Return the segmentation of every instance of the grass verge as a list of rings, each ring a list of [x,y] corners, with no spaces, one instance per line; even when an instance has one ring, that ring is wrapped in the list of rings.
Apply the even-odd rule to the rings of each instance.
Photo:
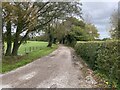
[[[7,57],[3,57],[2,64],[2,72],[0,72],[0,73],[4,73],[12,70],[25,65],[37,59],[49,54],[55,50],[55,48],[56,50],[58,46],[57,45],[53,45],[53,47],[51,48],[47,47],[37,51],[34,51],[25,55],[21,56],[13,56],[9,57],[11,56]]]

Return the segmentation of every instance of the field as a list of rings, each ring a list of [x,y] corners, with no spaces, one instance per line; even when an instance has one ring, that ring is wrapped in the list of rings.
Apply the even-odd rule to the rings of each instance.
[[[27,41],[27,43],[23,43],[20,47],[18,51],[18,55],[22,55],[26,53],[24,52],[29,52],[33,51],[33,48],[35,52],[36,50],[46,48],[46,47],[48,43],[49,42],[36,41]],[[5,44],[5,51],[6,49],[6,42]],[[31,50],[30,51],[30,49],[31,49]]]
[[[32,52],[32,50],[33,50],[37,51],[35,50],[46,48],[46,47],[48,43],[49,42],[44,42],[40,41],[42,42],[34,41],[29,41],[25,44],[22,44],[19,50],[18,49],[18,54],[25,54],[25,48],[27,52],[30,52],[30,48]]]
[[[47,42],[42,42],[32,41],[28,41],[28,43],[24,44],[23,43],[19,49],[18,54],[19,52],[19,56],[7,56],[3,57],[2,64],[2,72],[0,73],[4,73],[12,70],[22,66],[31,62],[37,59],[49,54],[57,48],[57,45],[53,45],[50,49],[50,47],[47,47]],[[27,53],[25,53],[25,48],[27,51]]]

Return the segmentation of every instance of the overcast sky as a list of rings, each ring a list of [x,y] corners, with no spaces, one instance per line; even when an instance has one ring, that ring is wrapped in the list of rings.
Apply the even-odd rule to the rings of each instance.
[[[92,22],[97,28],[100,34],[100,38],[102,38],[100,39],[110,37],[109,30],[109,25],[110,27],[109,21],[110,23],[110,17],[113,11],[117,9],[118,7],[118,0],[113,0],[110,2],[100,2],[103,0],[98,0],[96,3],[95,0],[90,0],[89,1],[88,3],[88,0],[81,0],[83,5],[82,7],[83,15],[86,19],[86,16],[88,16],[88,21]]]

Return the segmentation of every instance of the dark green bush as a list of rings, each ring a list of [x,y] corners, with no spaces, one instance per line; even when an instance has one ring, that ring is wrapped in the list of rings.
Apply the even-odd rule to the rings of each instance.
[[[96,52],[98,48],[98,45],[99,47],[100,43],[94,43],[96,42],[89,43],[91,42],[88,42],[84,43],[80,43],[76,44],[75,48],[78,55],[79,54],[86,62],[86,64],[87,62],[89,66],[93,69],[95,69],[96,53]]]
[[[76,44],[75,49],[78,55],[80,55],[93,70],[95,70],[99,71],[103,74],[107,76],[110,81],[108,81],[112,83],[114,82],[119,83],[116,85],[120,85],[120,53],[119,51],[120,41],[107,41],[103,42],[92,42],[78,43]]]
[[[97,58],[96,62],[96,66],[97,70],[102,71],[100,72],[104,74],[109,78],[110,82],[114,81],[120,84],[120,57],[119,46],[119,42],[117,41],[112,41],[110,42],[106,42],[102,43],[96,53],[97,53],[97,57],[96,60]]]

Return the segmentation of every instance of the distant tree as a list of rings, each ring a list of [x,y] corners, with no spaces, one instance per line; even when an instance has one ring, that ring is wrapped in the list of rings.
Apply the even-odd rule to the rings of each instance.
[[[57,34],[57,39],[58,39],[60,43],[67,44],[72,44],[73,41],[73,45],[76,41],[85,40],[83,41],[93,40],[97,39],[99,36],[98,30],[97,29],[94,25],[90,24],[85,24],[83,20],[79,20],[76,18],[72,17],[68,17],[66,20],[59,24],[59,27],[56,34]]]
[[[79,20],[74,17],[68,17],[66,20],[59,24],[57,33],[56,34],[57,38],[59,41],[61,43],[70,45],[71,43],[71,45],[76,43],[75,42],[78,40],[79,36],[81,36],[81,32],[79,31],[85,28],[85,23],[81,20]]]
[[[118,11],[116,11],[118,10],[114,11],[110,19],[111,27],[111,31],[110,29],[111,36],[113,39],[117,39],[120,38],[119,35],[119,30],[120,32],[119,28],[118,24],[119,24]]]
[[[103,38],[102,40],[104,41],[108,40],[112,40],[109,38]]]
[[[99,34],[97,28],[92,24],[86,24],[85,28],[86,36],[87,40],[90,40],[91,41],[96,39],[99,38]]]

